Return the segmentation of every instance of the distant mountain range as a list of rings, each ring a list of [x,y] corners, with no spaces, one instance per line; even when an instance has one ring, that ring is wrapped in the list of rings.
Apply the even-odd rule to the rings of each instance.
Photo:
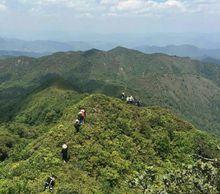
[[[20,52],[2,51],[4,59],[0,59],[0,194],[9,194],[24,193],[41,194],[49,192],[63,194],[117,194],[121,193],[132,194],[184,194],[220,194],[220,66],[210,63],[203,62],[186,57],[170,56],[162,53],[150,54],[122,47],[117,47],[108,51],[96,50],[59,52],[38,58],[24,56],[10,57],[10,55],[24,55],[26,51]],[[42,51],[65,48],[57,42],[42,42],[41,46],[33,43],[38,52]],[[143,102],[141,107],[128,103],[120,98],[122,91],[127,96],[132,95]],[[74,124],[81,108],[87,111],[85,122],[79,126]],[[47,187],[55,177],[55,184],[53,189]],[[62,150],[63,143],[67,144],[68,149]],[[199,131],[194,125],[209,132]],[[183,119],[191,121],[193,125]]]
[[[78,41],[65,43],[65,42],[48,41],[44,40],[28,41],[21,40],[17,39],[10,39],[0,38],[0,50],[13,51],[32,52],[38,53],[51,52],[65,51],[74,50],[86,50],[91,48],[91,46],[87,43]]]
[[[89,93],[98,92],[113,96],[119,96],[122,91],[126,91],[127,94],[132,94],[143,101],[147,105],[156,105],[168,107],[189,121],[201,128],[220,134],[220,66],[195,60],[162,54],[145,54],[141,52],[121,47],[118,47],[107,52],[95,49],[83,52],[82,51],[74,52],[61,52],[46,56],[37,59],[28,57],[8,58],[0,61],[0,119],[6,120],[15,114],[16,109],[25,97],[25,95],[30,93],[42,85],[46,85],[57,80],[62,80],[68,87],[80,92],[85,92]]]
[[[46,55],[51,54],[49,53],[42,53],[30,52],[14,51],[0,50],[0,58],[16,57],[21,56],[37,57],[45,56]]]
[[[0,38],[0,57],[3,58],[10,56],[20,56],[39,57],[43,56],[57,52],[78,51],[85,51],[94,48],[106,51],[118,46],[118,43],[98,41],[88,42],[79,41],[61,42],[45,40],[27,41],[16,39]],[[170,45],[162,47],[156,46],[140,46],[133,48],[139,51],[143,52],[147,54],[160,53],[171,55],[174,55],[182,57],[188,57],[201,60],[205,62],[211,63],[220,64],[219,59],[220,61],[220,49],[207,49],[199,48],[195,46],[186,44],[184,45]]]
[[[190,57],[196,59],[201,59],[208,58],[219,59],[220,61],[220,49],[205,49],[199,48],[195,46],[189,45],[170,45],[162,47],[154,46],[141,46],[134,48],[136,49],[143,52],[148,54],[157,53],[162,53],[170,55],[174,55],[182,57]]]
[[[24,40],[14,39],[0,38],[0,50],[8,51],[13,52],[11,51],[27,52],[27,56],[32,56],[29,52],[40,53],[49,53],[71,51],[83,51],[88,50],[94,48],[102,49],[103,50],[107,50],[112,48],[116,45],[114,43],[108,42],[97,41],[91,42],[75,41],[65,42],[61,42],[45,40],[26,41]],[[17,57],[17,53],[12,53],[16,55]]]

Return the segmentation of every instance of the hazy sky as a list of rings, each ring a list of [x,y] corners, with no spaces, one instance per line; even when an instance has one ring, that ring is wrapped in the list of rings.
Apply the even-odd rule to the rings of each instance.
[[[0,36],[28,37],[29,39],[48,38],[52,39],[61,37],[68,34],[71,39],[71,34],[78,35],[76,34],[103,33],[101,34],[121,33],[142,34],[160,32],[181,32],[207,33],[220,32],[220,0],[0,0]]]

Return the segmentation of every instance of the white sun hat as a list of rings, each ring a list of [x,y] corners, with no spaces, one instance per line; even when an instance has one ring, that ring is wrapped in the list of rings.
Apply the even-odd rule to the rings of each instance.
[[[63,144],[62,147],[63,149],[67,149],[67,145],[65,144]]]

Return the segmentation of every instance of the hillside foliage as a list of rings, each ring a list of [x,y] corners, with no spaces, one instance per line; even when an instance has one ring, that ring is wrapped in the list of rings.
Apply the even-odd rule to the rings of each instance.
[[[68,89],[53,86],[36,92],[27,98],[25,103],[21,106],[13,120],[9,123],[2,123],[0,137],[0,153],[8,153],[0,164],[0,193],[44,193],[43,186],[45,179],[52,174],[57,176],[54,193],[80,193],[174,193],[209,193],[216,194],[220,192],[220,147],[220,142],[218,138],[199,131],[191,124],[176,117],[169,110],[158,107],[141,108],[127,104],[123,101],[100,94],[83,95]],[[77,133],[73,125],[78,112],[81,107],[86,108],[88,115],[85,123]],[[61,147],[62,143],[68,143],[70,158],[67,164],[63,162],[60,156]]]
[[[75,90],[80,93],[90,93],[99,92],[111,96],[118,97],[122,91],[133,95],[142,100],[145,105],[150,106],[160,106],[171,109],[174,113],[178,115],[202,129],[220,135],[220,66],[201,62],[188,58],[184,58],[159,54],[153,54],[149,55],[134,50],[118,47],[107,52],[94,49],[84,52],[62,52],[47,56],[42,57],[38,59],[26,57],[22,57],[8,58],[0,61],[0,121],[9,121],[13,119],[28,96],[40,88],[59,83],[63,86],[66,85],[70,89]]]

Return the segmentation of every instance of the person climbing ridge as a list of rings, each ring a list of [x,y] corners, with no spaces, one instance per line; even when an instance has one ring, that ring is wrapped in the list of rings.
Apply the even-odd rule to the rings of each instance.
[[[84,118],[84,122],[86,117],[86,112],[84,108],[82,108],[81,111]]]
[[[132,96],[130,96],[130,104],[133,104],[134,102],[134,97]]]
[[[129,105],[130,101],[130,97],[127,97],[126,100],[126,101]]]
[[[68,160],[69,159],[68,154],[68,148],[67,144],[63,144],[62,147],[61,156],[64,161],[65,164]]]
[[[122,92],[121,96],[121,100],[125,100],[126,97],[124,92]]]
[[[80,125],[84,124],[86,116],[86,113],[85,109],[81,109],[79,113],[78,114],[78,118]]]
[[[56,176],[52,175],[53,176],[48,177],[45,183],[44,187],[44,191],[47,189],[49,189],[52,193],[53,189],[54,189]]]
[[[83,113],[81,111],[78,113],[78,117],[79,123],[81,126],[83,123]]]
[[[79,132],[81,124],[80,126],[80,122],[79,119],[76,119],[74,125],[74,126],[76,130],[76,132]]]
[[[141,101],[139,100],[137,100],[136,105],[139,107],[141,107]]]

